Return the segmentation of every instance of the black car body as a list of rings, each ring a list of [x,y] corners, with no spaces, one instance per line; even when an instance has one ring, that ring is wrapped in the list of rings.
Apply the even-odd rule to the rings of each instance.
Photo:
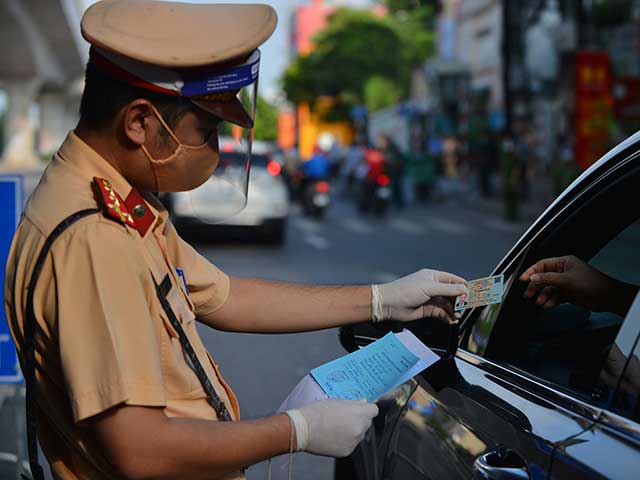
[[[458,330],[433,326],[428,321],[407,326],[425,343],[441,355],[441,361],[378,401],[380,412],[365,439],[350,457],[336,461],[336,478],[365,480],[528,479],[640,478],[640,363],[640,297],[636,299],[625,317],[605,312],[596,313],[565,303],[545,311],[522,297],[526,286],[518,279],[523,270],[542,258],[574,255],[617,279],[640,286],[640,132],[613,149],[572,184],[532,225],[495,269],[494,274],[504,273],[506,291],[502,304],[465,311]],[[351,351],[378,338],[395,326],[360,325],[341,329],[341,344]],[[614,346],[622,353],[611,374],[611,357]]]

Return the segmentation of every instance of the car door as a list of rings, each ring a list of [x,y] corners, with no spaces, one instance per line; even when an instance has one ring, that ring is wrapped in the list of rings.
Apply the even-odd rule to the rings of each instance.
[[[621,208],[640,186],[640,170],[634,160],[601,178],[569,204],[505,267],[507,294],[502,304],[479,309],[466,317],[461,344],[456,356],[425,372],[407,405],[390,445],[384,478],[468,478],[475,475],[481,478],[548,478],[556,445],[564,445],[595,426],[603,411],[611,405],[615,391],[615,377],[603,383],[600,375],[619,331],[629,338],[637,338],[637,325],[631,323],[621,331],[624,318],[609,312],[592,312],[579,305],[564,303],[549,310],[542,309],[523,297],[526,285],[519,280],[521,272],[540,259],[573,254],[617,279],[640,286],[640,259],[630,253],[640,251],[639,209]]]
[[[594,427],[605,409],[611,406],[615,390],[611,380],[603,386],[599,376],[607,356],[622,325],[624,318],[605,312],[591,312],[577,305],[563,304],[545,311],[522,297],[526,286],[518,280],[524,269],[541,259],[555,256],[574,255],[615,276],[615,262],[622,263],[628,273],[623,280],[640,284],[640,264],[625,251],[619,251],[615,240],[621,236],[634,237],[639,211],[627,206],[640,187],[640,169],[634,153],[601,170],[578,189],[578,193],[553,209],[542,227],[519,243],[495,272],[505,274],[506,294],[502,304],[471,311],[464,317],[460,347],[454,356],[446,356],[385,402],[394,406],[381,409],[383,419],[353,456],[353,463],[360,478],[379,479],[530,478],[549,478],[555,449]],[[426,327],[410,326],[425,343],[432,347],[437,335],[419,330]],[[638,242],[625,247],[637,252],[640,246]]]
[[[611,405],[603,411],[592,427],[558,445],[552,461],[552,478],[564,479],[568,478],[637,479],[640,471],[640,352],[639,337],[635,335],[640,328],[640,295],[638,295],[615,341],[615,346],[609,353],[608,370],[622,369]]]

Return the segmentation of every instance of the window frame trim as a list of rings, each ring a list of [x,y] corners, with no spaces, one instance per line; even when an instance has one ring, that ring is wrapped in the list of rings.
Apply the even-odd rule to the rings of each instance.
[[[468,351],[464,350],[459,350],[456,354],[456,358],[474,366],[503,380],[506,382],[514,384],[530,394],[540,396],[545,400],[561,408],[564,408],[582,417],[595,423],[605,410],[573,396],[559,389],[553,387],[542,382],[535,377],[520,372],[506,365],[500,364]],[[505,378],[505,373],[512,378]]]
[[[597,420],[597,424],[607,427],[621,434],[631,437],[636,442],[640,442],[640,423],[619,414],[606,409],[603,410]]]

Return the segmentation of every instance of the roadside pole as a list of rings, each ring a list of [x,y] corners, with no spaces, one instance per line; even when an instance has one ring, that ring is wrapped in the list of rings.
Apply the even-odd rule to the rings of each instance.
[[[26,435],[24,402],[25,394],[24,379],[21,373],[15,348],[9,329],[4,309],[4,301],[0,309],[0,431],[6,432],[0,437],[0,477],[5,478],[14,474],[17,480],[28,460],[26,442]],[[24,176],[17,174],[0,175],[0,286],[3,292],[2,298],[4,298],[4,281],[7,258],[12,239],[20,218],[24,203]]]

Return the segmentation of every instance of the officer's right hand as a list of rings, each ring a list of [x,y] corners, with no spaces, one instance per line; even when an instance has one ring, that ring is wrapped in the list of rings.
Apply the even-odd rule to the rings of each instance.
[[[290,416],[296,432],[297,444],[296,451],[304,451],[320,455],[340,458],[348,456],[356,447],[364,437],[378,411],[378,407],[364,400],[357,401],[336,399],[325,399],[295,410],[285,412]]]

